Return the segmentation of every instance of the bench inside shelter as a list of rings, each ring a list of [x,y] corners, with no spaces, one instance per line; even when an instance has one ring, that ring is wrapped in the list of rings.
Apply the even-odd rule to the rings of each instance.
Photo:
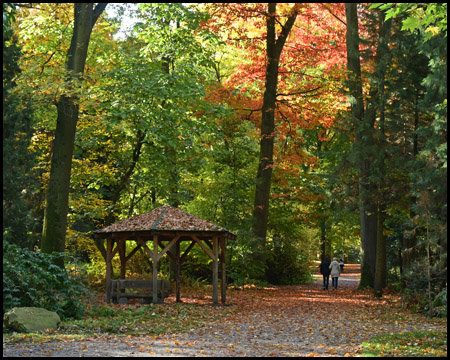
[[[129,298],[141,298],[144,303],[153,303],[153,280],[130,280],[120,279],[111,281],[111,296],[114,304],[127,304]],[[165,298],[168,297],[170,290],[170,284],[169,280],[157,280],[158,297],[156,303],[163,303]],[[134,290],[132,291],[126,291],[128,290]]]

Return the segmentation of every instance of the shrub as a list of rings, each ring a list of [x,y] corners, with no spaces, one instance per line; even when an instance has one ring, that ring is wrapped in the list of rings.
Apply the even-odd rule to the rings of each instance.
[[[446,317],[447,315],[447,287],[445,287],[434,299],[432,304],[438,316],[442,316]]]
[[[307,258],[299,253],[299,250],[289,242],[285,242],[281,247],[275,248],[267,253],[266,267],[267,265],[266,276],[267,280],[272,284],[277,285],[284,285],[311,282],[312,277]]]
[[[259,246],[260,242],[252,232],[247,230],[240,230],[236,241],[230,242],[232,247],[229,247],[227,256],[231,256],[231,261],[227,260],[229,264],[227,271],[230,278],[230,283],[243,284],[247,284],[265,280],[265,273],[264,264],[255,260],[255,258],[259,258],[263,249]]]
[[[62,319],[73,318],[79,318],[84,314],[85,306],[82,301],[88,293],[86,287],[81,278],[79,268],[62,269],[54,264],[56,256],[21,248],[4,240],[3,245],[3,314],[14,307],[32,306],[44,308],[58,313]]]

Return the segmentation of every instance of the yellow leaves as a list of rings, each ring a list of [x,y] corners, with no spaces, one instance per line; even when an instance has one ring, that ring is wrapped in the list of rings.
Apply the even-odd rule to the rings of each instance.
[[[440,27],[434,26],[430,26],[424,31],[429,32],[434,36],[438,35],[440,31],[439,28]]]

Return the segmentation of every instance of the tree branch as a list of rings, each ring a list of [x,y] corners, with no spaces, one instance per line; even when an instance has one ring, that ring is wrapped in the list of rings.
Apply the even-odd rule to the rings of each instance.
[[[339,21],[345,25],[346,27],[347,25],[347,23],[341,19],[331,11],[327,3],[321,3],[320,6],[327,10],[329,13]]]
[[[313,92],[322,88],[322,86],[309,90],[302,91],[293,93],[285,94],[281,94],[281,93],[276,95],[276,97],[282,96],[286,96],[301,95]]]
[[[98,3],[95,8],[93,12],[93,17],[92,22],[93,20],[92,26],[94,26],[94,25],[98,19],[101,14],[105,9],[108,4],[109,3]]]
[[[279,54],[281,54],[281,52],[289,34],[295,22],[298,12],[298,4],[295,4],[292,10],[292,11],[283,27],[283,24],[281,33],[278,38],[275,45],[276,53],[278,54],[277,58],[279,58]]]

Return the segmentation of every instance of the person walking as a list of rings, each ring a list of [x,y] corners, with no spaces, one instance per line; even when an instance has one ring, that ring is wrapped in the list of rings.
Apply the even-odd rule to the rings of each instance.
[[[329,268],[331,271],[332,282],[332,286],[333,290],[337,290],[338,282],[338,278],[340,274],[340,267],[339,262],[338,262],[336,257],[334,257],[332,262],[330,263]]]
[[[323,276],[323,282],[324,290],[328,290],[329,282],[330,270],[329,268],[330,264],[330,260],[328,256],[324,256],[326,257],[324,258],[319,266],[320,268],[320,272]]]

